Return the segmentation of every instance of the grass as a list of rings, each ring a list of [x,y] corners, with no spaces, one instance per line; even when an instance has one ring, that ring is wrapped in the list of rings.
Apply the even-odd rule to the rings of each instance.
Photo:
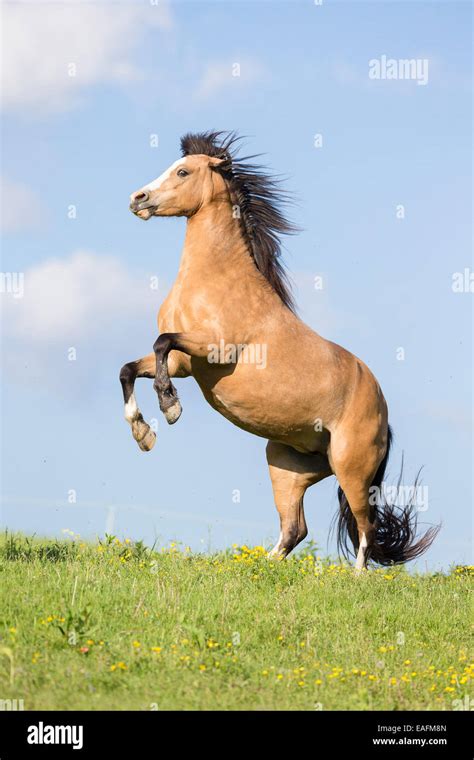
[[[24,709],[241,710],[403,710],[458,709],[471,699],[474,668],[468,654],[470,623],[468,593],[473,567],[457,567],[449,573],[411,575],[402,569],[371,570],[356,579],[349,566],[318,559],[314,547],[283,562],[268,560],[262,547],[242,547],[212,556],[193,554],[174,545],[158,552],[148,549],[140,542],[122,541],[110,536],[94,546],[71,535],[71,540],[37,540],[18,535],[5,535],[0,541],[0,699],[23,699]]]

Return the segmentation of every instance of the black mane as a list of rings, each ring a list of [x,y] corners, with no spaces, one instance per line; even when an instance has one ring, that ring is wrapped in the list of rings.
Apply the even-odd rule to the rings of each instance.
[[[297,229],[285,218],[281,207],[290,200],[290,196],[281,189],[279,179],[266,173],[265,167],[248,162],[256,155],[240,158],[233,153],[234,146],[241,139],[234,133],[208,131],[210,132],[187,134],[181,139],[182,156],[201,154],[224,159],[217,169],[228,183],[232,200],[240,207],[240,221],[254,263],[286,306],[291,310],[295,309],[289,282],[284,268],[280,260],[281,246],[279,235],[296,233]]]

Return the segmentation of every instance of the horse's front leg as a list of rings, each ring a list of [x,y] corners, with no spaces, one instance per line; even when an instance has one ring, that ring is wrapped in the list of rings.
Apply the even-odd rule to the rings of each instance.
[[[216,341],[212,335],[204,333],[162,333],[155,342],[153,347],[156,360],[156,372],[154,386],[158,396],[160,408],[164,414],[169,424],[174,424],[180,417],[182,409],[176,390],[170,379],[169,364],[169,354],[173,349],[186,354],[191,357],[209,357],[210,348]]]
[[[123,392],[125,407],[125,419],[130,424],[133,436],[142,451],[149,451],[155,445],[156,435],[144,419],[136,401],[134,387],[136,378],[145,378],[154,379],[156,374],[156,357],[154,352],[138,360],[125,364],[120,371],[120,380]],[[186,377],[190,375],[190,368],[185,361],[188,357],[181,357],[175,353],[174,360],[170,362],[169,372],[172,377]]]
[[[136,378],[154,378],[156,361],[154,352],[140,359],[126,364],[120,370],[120,382],[121,382],[125,406],[125,419],[130,424],[133,436],[142,451],[149,451],[154,446],[156,439],[156,435],[149,425],[144,419],[135,399],[134,386]]]

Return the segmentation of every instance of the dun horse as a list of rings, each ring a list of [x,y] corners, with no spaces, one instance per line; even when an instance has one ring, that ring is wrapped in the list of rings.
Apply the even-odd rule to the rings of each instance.
[[[412,503],[399,508],[373,495],[381,490],[391,442],[386,401],[375,377],[359,358],[314,332],[297,317],[281,260],[279,235],[295,232],[282,210],[287,197],[276,180],[261,167],[235,155],[236,135],[219,132],[186,135],[181,141],[182,156],[159,177],[131,195],[130,210],[140,218],[186,216],[187,228],[179,273],[158,314],[159,335],[149,355],[126,364],[119,373],[125,401],[125,417],[140,448],[147,452],[155,443],[155,434],[142,417],[134,396],[135,378],[153,378],[160,408],[170,425],[181,416],[181,405],[171,378],[194,377],[209,404],[234,424],[251,433],[268,439],[266,452],[275,501],[280,519],[280,537],[270,555],[285,556],[308,535],[302,501],[308,487],[334,474],[339,482],[338,544],[347,557],[352,543],[358,571],[370,560],[383,565],[406,562],[420,555],[433,541],[437,528],[430,528],[420,539],[416,539],[416,514]]]

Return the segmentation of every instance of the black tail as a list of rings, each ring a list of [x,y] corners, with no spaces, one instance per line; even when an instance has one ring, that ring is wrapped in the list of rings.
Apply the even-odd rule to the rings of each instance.
[[[405,506],[400,507],[387,501],[380,490],[383,481],[392,442],[392,431],[389,425],[386,453],[373,479],[372,488],[377,486],[378,502],[373,504],[370,519],[375,528],[375,538],[368,552],[368,559],[383,566],[405,563],[418,557],[428,549],[438,534],[441,525],[431,527],[417,540],[417,527],[418,517],[415,502],[419,473],[414,483],[413,495]],[[350,555],[356,554],[359,546],[359,540],[356,522],[347,499],[341,487],[338,487],[338,496],[340,508],[337,524],[337,540],[338,550],[348,559]],[[397,489],[401,484],[403,473],[403,461],[397,484]]]

